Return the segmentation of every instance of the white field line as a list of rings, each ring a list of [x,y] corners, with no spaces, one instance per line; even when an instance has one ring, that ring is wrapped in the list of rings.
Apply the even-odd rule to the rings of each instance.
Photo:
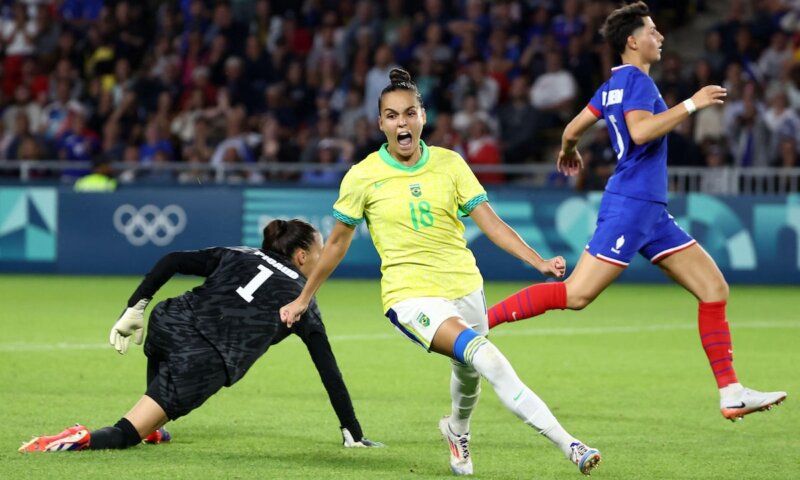
[[[501,328],[490,332],[490,337],[555,336],[629,334],[663,331],[682,331],[697,330],[696,324],[688,323],[684,324],[660,324],[640,326],[583,326],[548,328],[539,328],[531,327],[523,329],[515,328]],[[62,350],[87,350],[112,349],[111,345],[104,343],[71,343],[67,342],[47,343],[23,342],[0,342],[0,352],[28,352]],[[778,322],[754,322],[735,322],[732,328],[734,335],[737,330],[748,329],[800,329],[800,321]],[[368,341],[376,341],[399,338],[397,333],[389,331],[385,333],[333,335],[329,337],[331,342]]]

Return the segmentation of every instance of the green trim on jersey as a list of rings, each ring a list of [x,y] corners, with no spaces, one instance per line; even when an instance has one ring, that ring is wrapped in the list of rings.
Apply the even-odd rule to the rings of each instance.
[[[468,216],[479,204],[484,202],[488,202],[488,196],[485,194],[479,194],[471,199],[464,205],[459,207],[459,214],[462,216]]]
[[[359,225],[363,220],[363,218],[359,219],[354,218],[342,213],[335,209],[333,209],[333,215],[335,219],[340,221],[348,225],[355,226]]]
[[[428,146],[424,142],[423,140],[420,140],[421,156],[418,162],[414,166],[406,167],[393,158],[387,149],[388,143],[384,143],[379,150],[379,157],[388,165],[397,169],[409,172],[413,172],[423,167],[427,162],[430,155]]]

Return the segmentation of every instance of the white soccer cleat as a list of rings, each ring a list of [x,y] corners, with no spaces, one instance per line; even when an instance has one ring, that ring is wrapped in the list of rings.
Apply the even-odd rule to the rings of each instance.
[[[720,407],[722,415],[729,420],[734,421],[741,419],[748,414],[760,411],[770,410],[775,406],[779,405],[786,399],[787,393],[782,391],[774,392],[761,392],[747,388],[742,388],[738,393],[724,398],[720,400]]]
[[[585,475],[590,475],[592,470],[598,467],[598,466],[601,461],[601,455],[599,450],[590,447],[581,442],[575,442],[570,445],[570,461],[576,465],[581,473]]]
[[[446,416],[439,420],[439,429],[444,438],[448,442],[450,451],[450,465],[452,470],[455,475],[473,475],[473,466],[469,448],[470,434],[467,433],[459,435],[452,432],[449,425],[449,416]]]
[[[377,448],[384,447],[384,444],[379,442],[375,442],[363,437],[360,440],[356,441],[349,430],[343,427],[341,429],[343,440],[343,446],[346,448]]]

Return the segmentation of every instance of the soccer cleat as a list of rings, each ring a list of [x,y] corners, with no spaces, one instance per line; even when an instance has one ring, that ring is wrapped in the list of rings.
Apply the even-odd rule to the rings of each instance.
[[[18,450],[20,453],[33,452],[79,451],[88,447],[90,440],[90,433],[86,427],[77,424],[56,435],[35,437],[31,440],[23,444]]]
[[[357,441],[354,439],[350,431],[346,428],[342,427],[341,429],[343,440],[343,446],[346,448],[377,448],[384,447],[384,443],[376,442],[372,441],[364,437]]]
[[[449,425],[449,416],[444,416],[439,422],[439,429],[444,439],[448,441],[450,452],[450,465],[452,470],[455,475],[473,475],[473,466],[469,448],[470,434],[466,433],[460,435],[453,433]]]
[[[143,442],[149,444],[154,444],[167,443],[171,441],[171,435],[163,426],[143,439]]]
[[[720,400],[720,407],[722,415],[729,420],[734,421],[741,419],[748,414],[761,411],[770,410],[775,406],[779,405],[786,399],[787,393],[782,391],[774,392],[760,392],[747,388],[743,388],[736,394]]]
[[[570,445],[570,459],[578,468],[581,473],[585,475],[590,475],[592,470],[598,467],[598,466],[601,461],[601,455],[599,450],[590,447],[581,442],[575,442]]]

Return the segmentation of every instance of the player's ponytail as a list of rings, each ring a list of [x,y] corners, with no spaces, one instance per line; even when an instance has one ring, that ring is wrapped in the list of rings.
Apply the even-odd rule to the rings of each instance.
[[[299,219],[285,220],[276,219],[272,221],[264,227],[263,232],[262,250],[276,252],[290,258],[298,248],[309,251],[315,240],[316,229],[308,223]]]
[[[412,92],[421,106],[423,106],[423,103],[421,95],[415,83],[412,81],[411,76],[406,70],[399,68],[393,68],[389,74],[390,84],[382,90],[379,100],[379,115],[380,115],[382,99],[384,95],[390,92],[401,90]]]

